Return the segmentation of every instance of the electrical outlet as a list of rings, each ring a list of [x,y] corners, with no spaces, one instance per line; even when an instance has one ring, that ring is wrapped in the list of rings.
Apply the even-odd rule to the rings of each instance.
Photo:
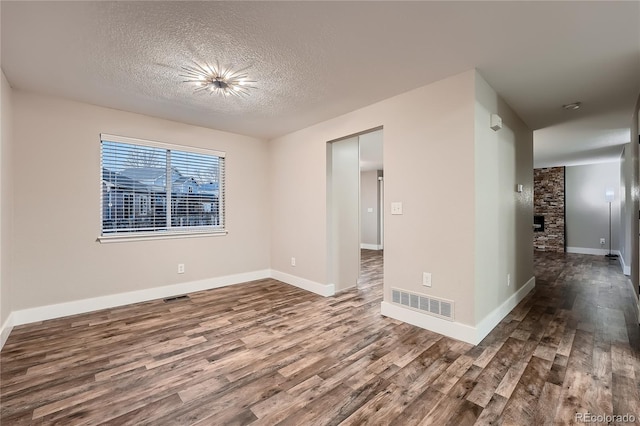
[[[184,274],[185,272],[185,265],[181,263],[182,264],[178,264],[177,271],[178,274]]]
[[[511,274],[507,274],[507,286],[510,286],[511,284]]]
[[[600,244],[603,245],[605,244],[605,238],[600,238]]]
[[[432,274],[427,272],[423,272],[423,283],[422,281],[423,286],[430,287],[432,286]]]
[[[296,265],[296,261],[295,257],[292,257],[291,260],[291,266],[295,267]]]

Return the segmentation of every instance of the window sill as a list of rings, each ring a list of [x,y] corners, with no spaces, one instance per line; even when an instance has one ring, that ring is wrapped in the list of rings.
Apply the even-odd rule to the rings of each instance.
[[[98,236],[96,241],[102,243],[109,243],[130,242],[167,239],[176,239],[226,236],[228,233],[227,229],[222,231],[208,232],[199,232],[187,231],[183,232],[151,233],[137,233],[127,234],[105,235]]]

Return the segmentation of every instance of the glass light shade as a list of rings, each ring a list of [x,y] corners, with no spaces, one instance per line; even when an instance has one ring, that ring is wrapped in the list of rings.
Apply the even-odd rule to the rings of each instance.
[[[183,82],[192,84],[195,88],[193,93],[202,92],[215,93],[226,97],[230,95],[238,97],[249,95],[250,89],[256,89],[253,85],[256,82],[248,79],[248,74],[243,70],[234,71],[229,68],[220,67],[218,62],[215,66],[205,63],[203,66],[195,62],[191,65],[182,67],[183,71],[182,77],[187,78]]]
[[[607,188],[605,192],[605,200],[608,202],[613,202],[615,197],[615,194],[613,189],[611,188]]]

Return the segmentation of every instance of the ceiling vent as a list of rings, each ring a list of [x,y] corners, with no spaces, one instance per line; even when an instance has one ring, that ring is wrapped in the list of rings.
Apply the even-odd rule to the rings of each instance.
[[[450,300],[442,299],[398,289],[392,289],[392,302],[395,304],[401,305],[419,312],[445,319],[450,321],[454,321],[454,302]]]

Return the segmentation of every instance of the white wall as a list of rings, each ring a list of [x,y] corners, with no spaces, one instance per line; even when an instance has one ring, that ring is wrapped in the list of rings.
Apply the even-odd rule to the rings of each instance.
[[[575,166],[566,166],[565,171],[565,197],[567,252],[604,255],[609,251],[609,205],[605,198],[605,191],[609,188],[614,190],[615,197],[612,203],[612,227],[611,231],[612,235],[611,248],[614,253],[620,249],[620,162],[603,163]],[[605,245],[599,245],[600,238],[605,238]]]
[[[475,71],[469,71],[270,141],[272,220],[272,269],[292,274],[289,259],[294,255],[297,260],[295,275],[323,284],[327,283],[327,212],[326,197],[320,196],[326,189],[326,142],[380,126],[384,126],[385,208],[385,229],[384,300],[391,301],[391,287],[421,292],[456,301],[456,321],[468,325],[475,324],[473,296],[474,282],[473,260],[474,256],[474,151],[474,85]],[[390,202],[404,202],[404,215],[390,215]],[[433,274],[433,287],[428,289],[421,285],[423,270]]]
[[[475,240],[475,320],[479,323],[497,309],[510,310],[502,304],[515,302],[519,290],[526,291],[524,285],[533,281],[533,234],[532,230],[533,214],[533,133],[507,104],[497,94],[477,72],[475,78]],[[497,114],[502,118],[503,128],[497,132],[489,128],[491,114]],[[516,192],[516,184],[523,184],[523,193]],[[507,277],[508,273],[511,278],[510,286]],[[497,313],[492,320],[500,317]]]
[[[361,239],[361,243],[365,248],[376,249],[380,244],[379,209],[378,170],[371,170],[369,171],[362,171],[360,175],[360,195]]]
[[[13,188],[12,184],[13,174],[12,152],[13,142],[13,124],[12,89],[2,71],[0,93],[1,98],[0,111],[0,322],[1,330],[5,332],[5,327],[12,308],[12,245],[13,213]],[[1,335],[0,342],[1,346],[6,335]]]
[[[15,264],[13,310],[17,310],[230,275],[268,269],[270,264],[269,249],[269,182],[267,144],[261,140],[121,111],[55,98],[14,91],[14,132],[15,210],[13,251]],[[101,132],[188,146],[217,149],[227,152],[227,236],[101,244],[95,241],[100,231],[100,163],[99,136]],[[178,276],[176,269],[178,263],[185,263],[187,273]]]

